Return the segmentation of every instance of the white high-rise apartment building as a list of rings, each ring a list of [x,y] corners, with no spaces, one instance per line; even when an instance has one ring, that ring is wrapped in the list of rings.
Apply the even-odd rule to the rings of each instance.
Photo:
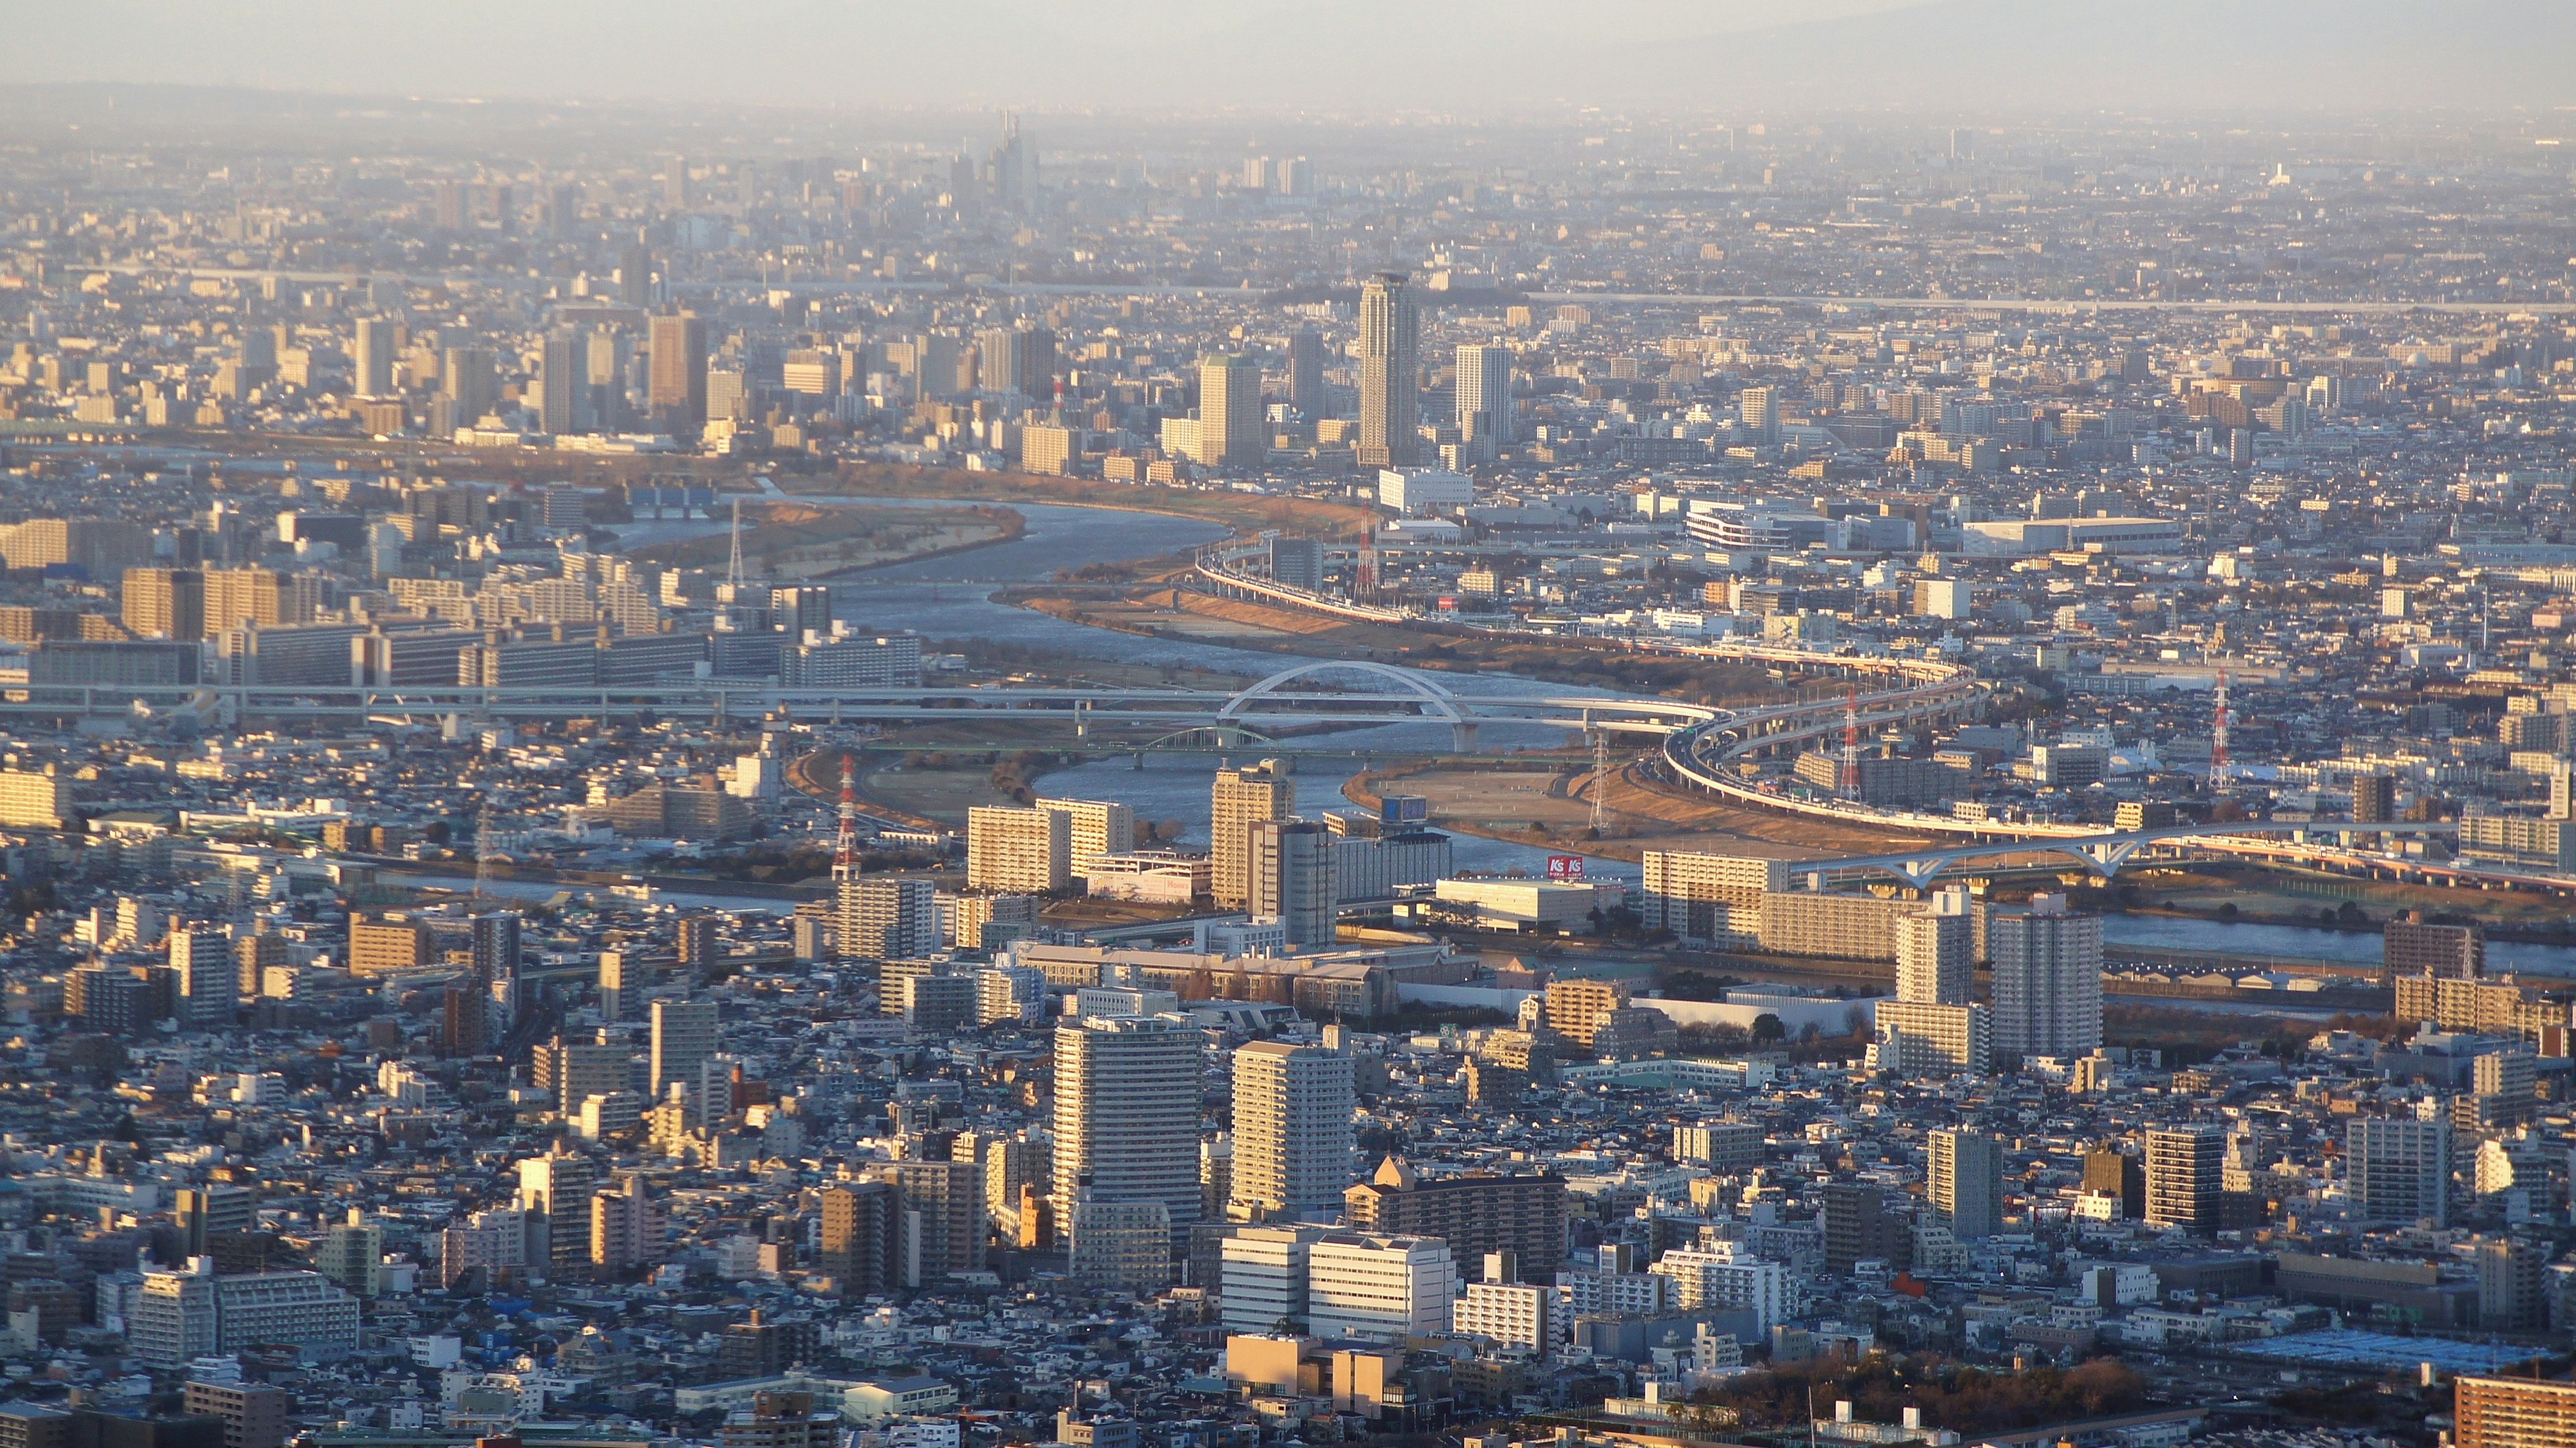
[[[1354,1119],[1356,1103],[1352,1058],[1321,1046],[1257,1040],[1233,1052],[1232,1200],[1261,1207],[1277,1218],[1329,1218],[1341,1209],[1344,1191],[1355,1181]]]
[[[1069,822],[1069,869],[1072,876],[1083,877],[1104,854],[1130,854],[1135,848],[1133,808],[1124,802],[1042,798],[1035,801],[1035,808],[1064,814]]]
[[[1974,930],[1965,893],[1945,892],[1935,896],[1924,911],[1897,917],[1894,925],[1896,997],[1901,1002],[1952,1005],[1969,1004],[1973,984]]]
[[[970,809],[968,831],[967,885],[971,889],[1047,894],[1066,889],[1071,877],[1071,815],[1043,808],[977,807]]]
[[[1685,1311],[1700,1307],[1725,1307],[1752,1310],[1758,1318],[1757,1330],[1763,1332],[1788,1317],[1787,1276],[1785,1265],[1740,1253],[1732,1242],[1719,1244],[1668,1251],[1648,1269],[1650,1273],[1673,1278],[1677,1306]]]
[[[1996,913],[1989,924],[1989,944],[1993,960],[1994,1048],[2000,1053],[2021,1056],[2079,1057],[2091,1054],[2103,1043],[2101,975],[2103,952],[2101,918],[2067,912],[2064,896],[2035,896],[2028,910]]]
[[[2368,1221],[2410,1223],[2429,1218],[2437,1227],[2446,1225],[2451,1161],[2452,1123],[2438,1115],[2430,1118],[2357,1118],[2347,1126],[2347,1193],[2353,1215]]]
[[[1308,1248],[1308,1323],[1311,1336],[1328,1339],[1354,1337],[1395,1340],[1415,1336],[1434,1336],[1449,1330],[1460,1277],[1449,1244],[1438,1239],[1337,1232],[1322,1237]]]
[[[918,959],[937,952],[941,940],[935,883],[921,879],[894,879],[856,875],[839,882],[834,946],[840,957],[882,960]]]
[[[1502,1345],[1524,1347],[1542,1354],[1553,1354],[1563,1341],[1566,1318],[1559,1311],[1557,1289],[1546,1286],[1479,1281],[1467,1285],[1463,1296],[1453,1305],[1452,1331],[1458,1335],[1485,1338]]]
[[[1176,1233],[1200,1219],[1198,1083],[1200,1031],[1183,1017],[1097,1017],[1064,1023],[1055,1032],[1053,1196],[1062,1223],[1084,1189],[1100,1202],[1164,1202]]]
[[[1515,424],[1512,385],[1513,355],[1507,346],[1471,344],[1456,348],[1455,396],[1457,425],[1463,438],[1490,446],[1513,441]]]

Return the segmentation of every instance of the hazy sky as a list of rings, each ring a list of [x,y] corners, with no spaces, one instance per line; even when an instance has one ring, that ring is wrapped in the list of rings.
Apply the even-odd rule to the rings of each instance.
[[[276,0],[83,0],[17,7],[0,53],[0,82],[131,82],[435,96],[757,102],[854,107],[1211,108],[1513,111],[1568,103],[1730,112],[1767,104],[1847,110],[1888,104],[1979,113],[2033,107],[2379,107],[2408,104],[2546,108],[2576,100],[2576,7],[2563,0],[1526,0],[939,0]]]

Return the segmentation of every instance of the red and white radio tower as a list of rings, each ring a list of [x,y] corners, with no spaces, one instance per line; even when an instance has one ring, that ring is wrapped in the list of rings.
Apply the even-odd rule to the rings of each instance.
[[[843,762],[842,783],[839,802],[838,837],[831,877],[836,886],[857,880],[860,876],[854,765],[853,757],[845,754]]]
[[[2209,777],[2213,793],[2224,788],[2229,770],[2229,672],[2223,668],[2219,671],[2216,691]]]
[[[1846,713],[1841,754],[1838,770],[1838,793],[1846,798],[1858,798],[1861,794],[1857,688],[1847,691]]]

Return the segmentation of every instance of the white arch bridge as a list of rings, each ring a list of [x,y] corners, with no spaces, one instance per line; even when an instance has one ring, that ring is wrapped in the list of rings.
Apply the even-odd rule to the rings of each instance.
[[[1307,659],[1234,692],[1157,687],[1055,686],[815,688],[703,679],[629,686],[570,683],[471,687],[451,685],[95,685],[33,684],[0,690],[0,714],[68,719],[122,716],[226,725],[246,719],[349,719],[394,723],[632,718],[754,717],[780,712],[814,722],[954,722],[963,714],[992,716],[996,723],[1069,725],[1080,738],[1107,727],[1150,730],[1155,737],[1269,737],[1313,726],[1446,725],[1461,753],[1474,751],[1480,724],[1518,722],[1568,729],[1663,736],[1698,731],[1741,719],[1747,731],[1830,727],[1844,707],[1838,698],[1738,713],[1675,700],[1532,687],[1507,692],[1466,673],[1452,678],[1363,660]],[[1769,648],[1747,648],[1741,654],[1775,666],[1795,664],[1830,673],[1873,662]],[[1872,695],[1874,719],[1909,713],[1901,696]],[[1946,696],[1926,703],[1949,711],[1958,701]]]

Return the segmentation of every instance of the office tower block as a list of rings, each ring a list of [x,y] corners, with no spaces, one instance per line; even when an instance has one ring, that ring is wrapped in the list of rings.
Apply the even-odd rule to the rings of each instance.
[[[1462,439],[1483,445],[1486,451],[1514,439],[1515,418],[1512,391],[1513,353],[1506,347],[1488,344],[1460,345],[1456,351],[1455,389],[1456,420]]]
[[[2436,979],[2477,979],[2483,977],[2485,943],[2481,924],[2432,924],[2422,921],[2421,912],[2410,912],[2404,917],[2390,920],[2383,930],[2383,981],[2406,977],[2430,977]]]
[[[613,1277],[658,1265],[663,1253],[666,1220],[661,1205],[649,1196],[644,1178],[639,1174],[626,1175],[616,1190],[597,1193],[590,1200],[589,1247],[591,1265],[598,1274]]]
[[[934,1286],[951,1273],[979,1271],[984,1267],[985,1214],[982,1172],[972,1161],[902,1160],[875,1169],[877,1177],[896,1186],[905,1211],[915,1216],[918,1253],[905,1264],[916,1272],[908,1286]]]
[[[206,637],[206,602],[204,574],[196,569],[133,568],[123,571],[121,614],[123,625],[136,636],[194,643]]]
[[[599,1172],[591,1158],[559,1149],[552,1155],[520,1160],[516,1207],[525,1217],[528,1234],[527,1261],[532,1272],[561,1279],[579,1277],[589,1264],[592,1221],[590,1200],[599,1187]]]
[[[1357,1230],[1386,1235],[1436,1237],[1449,1243],[1462,1264],[1480,1264],[1489,1254],[1510,1252],[1525,1274],[1545,1278],[1565,1255],[1568,1225],[1567,1184],[1554,1174],[1423,1177],[1399,1157],[1387,1157],[1367,1181],[1350,1186],[1343,1194],[1345,1224]]]
[[[1459,1272],[1452,1246],[1436,1238],[1380,1237],[1346,1232],[1327,1233],[1308,1248],[1308,1331],[1325,1340],[1372,1338],[1393,1341],[1442,1335],[1450,1327]]]
[[[657,1102],[664,1099],[672,1082],[695,1084],[700,1065],[716,1053],[719,1035],[719,1010],[716,1002],[656,1000],[651,1009],[650,1076],[651,1096]]]
[[[1103,1203],[1163,1203],[1175,1233],[1199,1219],[1198,1109],[1199,1031],[1184,1020],[1164,1017],[1106,1017],[1069,1022],[1056,1029],[1053,1125],[1053,1196],[1061,1211],[1084,1196]]]
[[[835,1185],[823,1191],[819,1266],[833,1281],[835,1291],[844,1298],[856,1298],[902,1286],[906,1211],[898,1189],[889,1182],[874,1182]]]
[[[940,938],[935,885],[930,880],[894,879],[857,875],[839,881],[834,933],[837,953],[845,959],[884,960],[919,959],[937,952]]]
[[[1996,913],[1990,921],[1988,935],[1992,958],[1995,1050],[2008,1056],[2087,1056],[2102,1045],[2102,927],[2100,917],[2067,912],[2063,896],[2035,896],[2028,910]]]
[[[396,347],[396,323],[390,318],[361,318],[354,325],[354,372],[352,386],[356,396],[370,398],[394,396],[398,390],[395,381]]]
[[[1211,468],[1258,469],[1268,458],[1259,366],[1245,357],[1218,354],[1202,360],[1199,371],[1199,420],[1196,461]]]
[[[1071,815],[1050,809],[980,806],[970,809],[966,879],[968,888],[1045,894],[1063,891],[1071,879]]]
[[[1273,581],[1285,587],[1300,589],[1310,593],[1321,593],[1325,582],[1325,548],[1323,540],[1317,538],[1280,536],[1270,539],[1270,568]]]
[[[1033,803],[1037,809],[1064,814],[1067,820],[1069,843],[1068,870],[1072,877],[1084,877],[1103,855],[1131,853],[1135,848],[1133,807],[1124,802],[1040,798]]]
[[[708,418],[707,337],[705,321],[693,313],[682,312],[651,317],[649,330],[650,370],[646,402],[656,417],[678,432],[694,433]]]
[[[1224,909],[1244,909],[1250,901],[1250,826],[1261,821],[1289,818],[1295,812],[1295,784],[1279,760],[1265,760],[1256,765],[1218,770],[1213,784],[1211,815],[1211,892],[1215,905]]]
[[[1015,214],[1025,214],[1036,200],[1038,165],[1037,153],[1033,140],[1022,132],[1016,115],[1004,117],[1002,135],[990,154],[988,164],[994,205]]]
[[[1829,1272],[1848,1275],[1860,1260],[1883,1260],[1892,1269],[1908,1268],[1912,1260],[1912,1233],[1907,1217],[1888,1208],[1885,1193],[1877,1185],[1858,1182],[1833,1182],[1824,1187],[1819,1213],[1823,1255]]]
[[[1964,895],[1946,892],[1935,897],[1926,910],[1895,918],[1896,992],[1898,1001],[1957,1006],[1970,1002],[1974,971],[1974,920],[1967,914],[1968,902]]]
[[[1334,836],[1318,821],[1271,819],[1248,825],[1248,896],[1246,908],[1256,919],[1275,918],[1284,926],[1291,947],[1330,945],[1336,940],[1338,886]]]
[[[650,253],[641,243],[627,246],[620,254],[617,276],[620,301],[629,307],[644,307],[653,301],[654,264]]]
[[[434,195],[435,223],[438,230],[451,233],[462,231],[466,224],[466,201],[463,181],[449,179],[436,182]]]
[[[2144,1166],[2139,1158],[2122,1152],[2109,1142],[2083,1154],[2082,1191],[2110,1196],[2119,1203],[2122,1217],[2132,1220],[2142,1219],[2145,1211],[2146,1195]]]
[[[1354,1117],[1357,1108],[1353,1060],[1342,1052],[1311,1045],[1256,1040],[1233,1053],[1233,1081],[1231,1198],[1275,1217],[1328,1220],[1338,1213],[1355,1175]]]
[[[2364,1221],[2401,1224],[2429,1221],[2437,1227],[2447,1225],[2453,1130],[2451,1122],[2437,1115],[2428,1117],[2366,1117],[2353,1119],[2346,1128],[2346,1193],[2353,1214]]]
[[[176,1194],[174,1207],[184,1256],[207,1256],[212,1254],[214,1239],[221,1235],[252,1232],[258,1228],[258,1193],[250,1187],[221,1184],[197,1188],[183,1188]]]
[[[777,589],[771,596],[771,609],[776,628],[792,641],[801,641],[810,633],[828,638],[832,631],[833,615],[831,591],[828,586],[803,586]]]
[[[1223,1325],[1229,1333],[1270,1334],[1281,1321],[1305,1324],[1309,1302],[1309,1256],[1312,1246],[1332,1230],[1321,1225],[1269,1225],[1246,1227],[1234,1231],[1219,1244],[1219,1289]]]
[[[1956,1238],[1965,1241],[1992,1236],[2002,1231],[2002,1144],[1993,1138],[1958,1130],[1934,1130],[1928,1134],[1928,1194],[1931,1205],[1944,1216]]]
[[[571,184],[558,182],[547,187],[541,194],[542,219],[549,239],[559,242],[572,240],[578,223],[579,188]]]
[[[668,159],[662,174],[662,196],[664,208],[673,211],[685,211],[690,203],[690,186],[689,163],[684,155],[673,155]]]
[[[1322,416],[1326,406],[1324,375],[1324,348],[1321,336],[1312,326],[1304,326],[1290,336],[1288,347],[1288,375],[1289,401],[1299,414],[1310,421]]]
[[[2218,1224],[2225,1145],[2224,1134],[2213,1128],[2151,1128],[2146,1134],[2145,1219],[2150,1226],[2177,1227],[2200,1234],[2214,1231]]]
[[[589,337],[578,329],[561,329],[549,334],[542,343],[538,380],[540,431],[557,437],[594,430]]]
[[[1360,423],[1357,462],[1363,467],[1392,467],[1412,463],[1418,454],[1419,322],[1417,300],[1403,273],[1379,273],[1364,284],[1360,304]]]
[[[441,350],[441,394],[447,401],[454,427],[471,427],[496,410],[498,399],[497,356],[491,348],[452,345]]]

